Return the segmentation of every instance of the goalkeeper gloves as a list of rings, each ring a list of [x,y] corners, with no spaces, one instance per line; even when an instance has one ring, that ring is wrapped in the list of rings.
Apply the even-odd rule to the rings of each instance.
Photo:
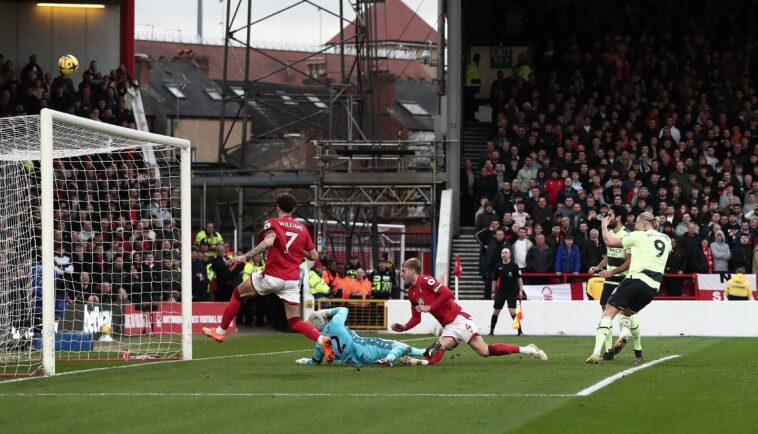
[[[311,358],[300,358],[295,361],[296,364],[303,365],[310,365],[311,363]]]

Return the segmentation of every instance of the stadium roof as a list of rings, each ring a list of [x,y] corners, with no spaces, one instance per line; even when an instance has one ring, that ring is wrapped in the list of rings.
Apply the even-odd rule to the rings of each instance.
[[[135,52],[139,54],[147,54],[153,59],[172,59],[178,55],[180,51],[192,50],[195,55],[208,56],[208,76],[217,81],[223,79],[224,46],[193,44],[170,42],[135,40]],[[273,59],[289,64],[314,54],[310,52],[282,50],[260,49],[262,53],[255,51],[250,51],[250,79],[254,80],[281,68],[282,64]],[[415,60],[397,59],[388,59],[381,62],[383,68],[398,78],[420,80],[432,80],[433,76],[428,68]],[[294,66],[304,72],[308,72],[308,63],[325,63],[327,76],[336,82],[340,81],[340,56],[336,54],[317,54],[309,60]],[[274,73],[262,80],[269,83],[300,85],[307,81],[307,77],[294,71],[285,69]],[[246,50],[242,47],[232,47],[230,54],[228,76],[229,81],[243,81],[243,66],[238,66],[233,57],[244,61]],[[346,70],[349,70],[355,59],[353,55],[345,55]]]
[[[149,63],[149,84],[143,87],[143,93],[146,112],[152,116],[159,112],[172,117],[177,116],[177,107],[181,117],[198,117],[215,118],[220,116],[221,110],[220,92],[221,88],[218,84],[203,74],[190,59],[179,59],[177,60],[153,61]],[[231,105],[226,106],[226,116],[235,116],[236,108]]]
[[[401,0],[387,0],[384,2],[376,3],[369,8],[374,9],[374,15],[377,25],[372,34],[373,40],[385,42],[399,42],[423,44],[430,40],[435,44],[437,40],[437,31],[410,8]],[[354,36],[356,29],[354,21],[344,28],[344,35],[346,39]],[[333,45],[339,43],[341,34],[337,33],[326,44]]]

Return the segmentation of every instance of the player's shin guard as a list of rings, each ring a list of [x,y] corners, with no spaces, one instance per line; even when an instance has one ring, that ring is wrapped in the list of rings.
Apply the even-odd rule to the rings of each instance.
[[[242,299],[237,288],[235,288],[230,299],[225,308],[222,316],[222,320],[220,326],[223,331],[227,330],[230,325],[232,320],[236,317],[240,309]]]
[[[519,346],[511,345],[500,343],[496,343],[488,345],[489,356],[499,356],[513,354],[517,354],[521,351]]]
[[[302,334],[316,342],[321,334],[312,324],[301,320],[300,317],[292,317],[287,320],[289,328],[294,331]]]
[[[629,317],[630,321],[630,326],[631,335],[633,340],[634,350],[636,351],[640,351],[642,350],[639,321],[636,314]]]
[[[602,348],[604,344],[612,326],[612,320],[610,317],[602,316],[598,325],[596,335],[595,347],[593,351],[593,355],[599,356]]]

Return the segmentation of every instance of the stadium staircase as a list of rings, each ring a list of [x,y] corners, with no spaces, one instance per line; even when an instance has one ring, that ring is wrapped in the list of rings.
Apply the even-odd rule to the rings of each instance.
[[[463,134],[462,140],[461,167],[464,159],[471,159],[476,168],[478,165],[478,159],[486,149],[486,142],[490,139],[491,131],[491,123],[485,123],[467,122]]]
[[[459,283],[459,298],[477,300],[482,299],[483,289],[483,283],[478,271],[480,245],[474,237],[474,227],[461,227],[459,236],[453,239],[451,253],[449,281],[451,289],[453,286],[453,276],[452,272],[455,265],[454,259],[456,255],[460,257],[463,273]],[[471,159],[476,168],[478,165],[478,159],[486,149],[486,142],[490,139],[491,131],[491,124],[487,123],[467,122],[463,132],[461,156],[461,167],[464,159]],[[467,211],[475,214],[475,209]]]
[[[458,255],[460,259],[463,272],[459,282],[459,299],[481,300],[483,293],[483,284],[478,269],[480,245],[474,237],[474,227],[461,227],[461,231],[458,237],[453,239],[451,252],[452,256],[449,282],[450,289],[454,288],[453,271],[455,264],[454,256]]]

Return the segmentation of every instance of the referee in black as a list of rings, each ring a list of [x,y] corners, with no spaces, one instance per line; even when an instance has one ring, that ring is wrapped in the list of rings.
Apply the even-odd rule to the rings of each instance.
[[[493,277],[492,288],[492,298],[495,300],[494,305],[494,311],[491,318],[491,326],[489,335],[494,337],[494,330],[501,311],[507,301],[508,308],[511,318],[515,318],[517,303],[517,299],[520,294],[523,298],[523,282],[519,267],[511,259],[512,252],[507,248],[503,248],[501,252],[502,263],[497,264]],[[519,324],[518,336],[524,336],[521,327]]]

